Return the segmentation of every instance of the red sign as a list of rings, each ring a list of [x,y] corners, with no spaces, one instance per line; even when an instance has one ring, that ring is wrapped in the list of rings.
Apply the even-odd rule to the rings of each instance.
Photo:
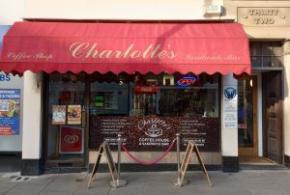
[[[177,85],[182,87],[186,87],[194,84],[198,79],[196,76],[188,76],[184,77],[180,79],[177,81]]]
[[[134,93],[157,93],[159,91],[159,87],[155,86],[136,86],[134,91],[136,92]]]
[[[83,146],[82,130],[81,128],[67,127],[62,127],[60,132],[61,136],[60,143],[60,153],[80,153],[84,152],[81,150],[83,149],[82,144]]]

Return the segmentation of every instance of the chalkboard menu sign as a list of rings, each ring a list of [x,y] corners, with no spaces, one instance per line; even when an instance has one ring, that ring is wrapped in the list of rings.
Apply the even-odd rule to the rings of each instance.
[[[181,133],[181,145],[182,149],[185,149],[187,142],[192,140],[202,151],[219,151],[220,147],[220,118],[213,118],[197,116],[193,117],[170,117],[148,116],[135,116],[129,117],[107,116],[91,116],[90,145],[91,149],[97,148],[103,141],[107,141],[111,145],[112,149],[116,149],[117,144],[118,134],[122,135],[123,142],[129,150],[136,151],[161,151],[168,147],[176,137],[176,133]]]

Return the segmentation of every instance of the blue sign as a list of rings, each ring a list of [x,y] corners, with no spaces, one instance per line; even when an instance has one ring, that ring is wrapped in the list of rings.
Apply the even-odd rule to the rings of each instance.
[[[11,79],[10,75],[2,74],[0,72],[0,82],[5,81],[10,81]]]
[[[181,87],[187,87],[194,84],[198,79],[198,77],[196,76],[186,76],[182,78],[177,81],[177,85]]]
[[[235,98],[237,94],[237,90],[236,89],[232,87],[227,87],[229,88],[224,89],[224,96],[229,100],[231,100]]]
[[[5,136],[12,135],[17,135],[19,134],[20,124],[20,101],[21,97],[20,93],[20,89],[0,89],[0,136],[3,135],[7,135]]]

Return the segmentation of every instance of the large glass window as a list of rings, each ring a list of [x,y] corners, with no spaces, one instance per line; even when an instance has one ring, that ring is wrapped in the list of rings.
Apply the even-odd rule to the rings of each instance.
[[[156,150],[156,146],[167,146],[175,137],[177,132],[181,132],[186,141],[193,140],[204,149],[214,151],[219,150],[219,115],[220,111],[219,102],[219,75],[214,75],[210,76],[205,74],[200,75],[186,74],[188,75],[175,74],[171,75],[165,74],[156,75],[150,74],[142,75],[138,74],[130,75],[123,74],[119,75],[111,75],[113,74],[101,75],[96,74],[90,76],[91,83],[90,88],[90,148],[96,148],[105,140],[112,145],[117,145],[117,134],[122,134],[129,148],[136,151],[141,150]]]
[[[126,75],[126,77],[121,77],[115,76],[115,79],[110,79],[103,76],[104,81],[96,76],[91,76],[93,81],[91,82],[90,89],[90,109],[92,115],[116,115],[139,116],[153,115],[166,116],[186,116],[199,115],[205,117],[219,117],[218,87],[219,75],[212,76],[204,75],[197,76],[193,75],[164,75],[138,75]]]
[[[214,76],[200,75],[202,76],[188,75],[162,75],[155,77],[148,75],[142,78],[143,82],[144,83],[136,82],[132,85],[133,97],[133,105],[130,110],[132,115],[149,115],[151,114],[163,116],[190,116],[199,115],[205,117],[218,117],[219,110],[218,95],[218,77]]]
[[[175,138],[177,132],[181,133],[183,146],[185,146],[187,141],[192,140],[201,147],[201,150],[212,151],[220,151],[220,105],[219,90],[220,74],[212,75],[174,74],[170,75],[164,74],[155,75],[151,74],[142,75],[137,73],[129,75],[123,74],[116,75],[111,73],[105,74],[74,74],[70,73],[64,74],[54,73],[49,75],[47,102],[48,117],[47,124],[47,135],[46,156],[49,164],[59,166],[79,166],[84,165],[86,157],[86,143],[88,142],[89,148],[94,150],[104,141],[108,141],[114,151],[117,141],[117,135],[121,134],[124,141],[129,149],[137,151],[164,150]]]

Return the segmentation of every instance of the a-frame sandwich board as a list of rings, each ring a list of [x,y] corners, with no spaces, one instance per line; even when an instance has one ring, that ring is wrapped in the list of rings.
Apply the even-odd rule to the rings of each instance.
[[[180,170],[181,174],[180,172],[181,177],[180,182],[182,186],[184,179],[184,178],[187,171],[188,166],[192,157],[192,153],[195,152],[196,155],[200,165],[201,165],[202,169],[203,172],[207,179],[209,185],[212,186],[212,183],[210,179],[207,171],[204,164],[202,159],[198,148],[196,144],[190,141],[189,141],[186,149],[184,158],[181,165]]]
[[[116,167],[114,162],[113,159],[112,155],[111,150],[107,142],[104,141],[99,147],[98,149],[98,153],[97,158],[95,163],[89,180],[88,187],[90,187],[91,183],[95,180],[96,176],[96,174],[98,170],[102,156],[103,156],[104,153],[106,157],[109,170],[112,180],[113,183],[115,183],[117,179],[117,175],[118,175]]]

